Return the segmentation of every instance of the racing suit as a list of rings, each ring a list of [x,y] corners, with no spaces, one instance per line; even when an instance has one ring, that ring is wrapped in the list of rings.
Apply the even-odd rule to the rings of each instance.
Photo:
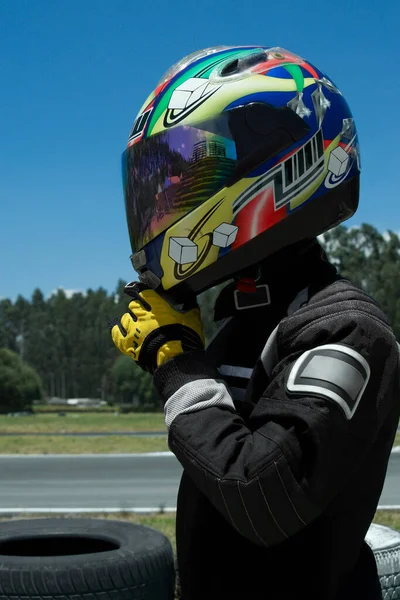
[[[379,501],[400,414],[399,377],[399,348],[387,319],[372,298],[337,273],[317,242],[293,269],[269,276],[263,269],[257,286],[268,285],[268,299],[261,305],[243,307],[235,284],[225,287],[216,303],[215,315],[223,324],[205,351],[184,352],[155,371],[154,383],[164,400],[169,446],[184,468],[178,495],[176,537],[182,600],[296,600],[377,600],[381,595],[374,554],[364,540]]]

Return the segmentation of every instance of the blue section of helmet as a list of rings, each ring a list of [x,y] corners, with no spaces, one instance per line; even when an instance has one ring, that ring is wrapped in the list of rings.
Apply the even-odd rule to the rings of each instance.
[[[304,78],[314,78],[314,77],[310,71],[310,70],[301,65],[297,65],[300,69],[302,73]]]
[[[154,274],[161,279],[163,276],[163,271],[160,263],[162,247],[165,235],[165,231],[155,238],[148,243],[145,247],[146,259],[146,267]]]
[[[326,139],[334,139],[338,133],[342,131],[343,125],[343,120],[347,118],[352,118],[351,112],[343,96],[331,92],[323,88],[325,97],[332,103],[333,107],[329,108],[325,117],[323,125],[324,137]]]
[[[291,74],[285,67],[281,66],[277,66],[269,70],[265,75],[269,77],[272,77],[284,79],[292,79],[292,75]]]

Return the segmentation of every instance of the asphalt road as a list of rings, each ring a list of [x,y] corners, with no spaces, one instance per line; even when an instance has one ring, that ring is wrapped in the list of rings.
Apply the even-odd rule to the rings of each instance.
[[[49,508],[54,510],[101,509],[123,510],[145,508],[157,509],[162,505],[166,508],[175,508],[178,487],[182,469],[175,457],[161,453],[157,455],[89,455],[79,456],[67,455],[45,456],[0,456],[0,509],[1,513],[22,510],[43,510]],[[400,505],[400,454],[392,454],[384,488],[379,505]]]

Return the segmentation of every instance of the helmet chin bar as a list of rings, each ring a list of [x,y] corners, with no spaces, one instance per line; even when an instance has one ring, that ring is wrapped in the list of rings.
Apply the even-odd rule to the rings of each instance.
[[[359,174],[326,194],[309,202],[273,227],[259,235],[231,253],[168,290],[163,290],[161,279],[146,267],[146,254],[144,248],[131,256],[132,265],[139,275],[139,280],[150,288],[165,293],[177,303],[183,302],[217,285],[242,274],[255,273],[258,265],[270,257],[286,248],[289,261],[291,252],[299,253],[315,243],[315,238],[319,235],[350,218],[357,211],[359,196]]]
[[[226,282],[240,272],[248,272],[249,268],[262,262],[282,250],[300,242],[310,240],[310,244],[314,243],[312,239],[351,217],[357,210],[359,195],[359,174],[320,197],[308,202],[271,228],[260,234],[238,249],[193,275],[186,281],[182,282],[167,292],[179,298],[191,293],[197,295],[216,285]]]

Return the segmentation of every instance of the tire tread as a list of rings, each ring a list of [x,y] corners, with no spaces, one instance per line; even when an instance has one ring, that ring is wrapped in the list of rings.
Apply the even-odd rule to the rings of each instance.
[[[55,531],[68,534],[77,529],[82,533],[120,537],[122,542],[117,550],[93,555],[73,555],[70,562],[54,557],[33,558],[21,557],[20,565],[16,557],[2,556],[0,570],[0,600],[174,600],[174,563],[172,547],[168,539],[163,534],[149,527],[118,521],[106,521],[98,519],[30,519],[22,521],[0,525],[0,540],[11,539],[17,533],[40,535]]]

